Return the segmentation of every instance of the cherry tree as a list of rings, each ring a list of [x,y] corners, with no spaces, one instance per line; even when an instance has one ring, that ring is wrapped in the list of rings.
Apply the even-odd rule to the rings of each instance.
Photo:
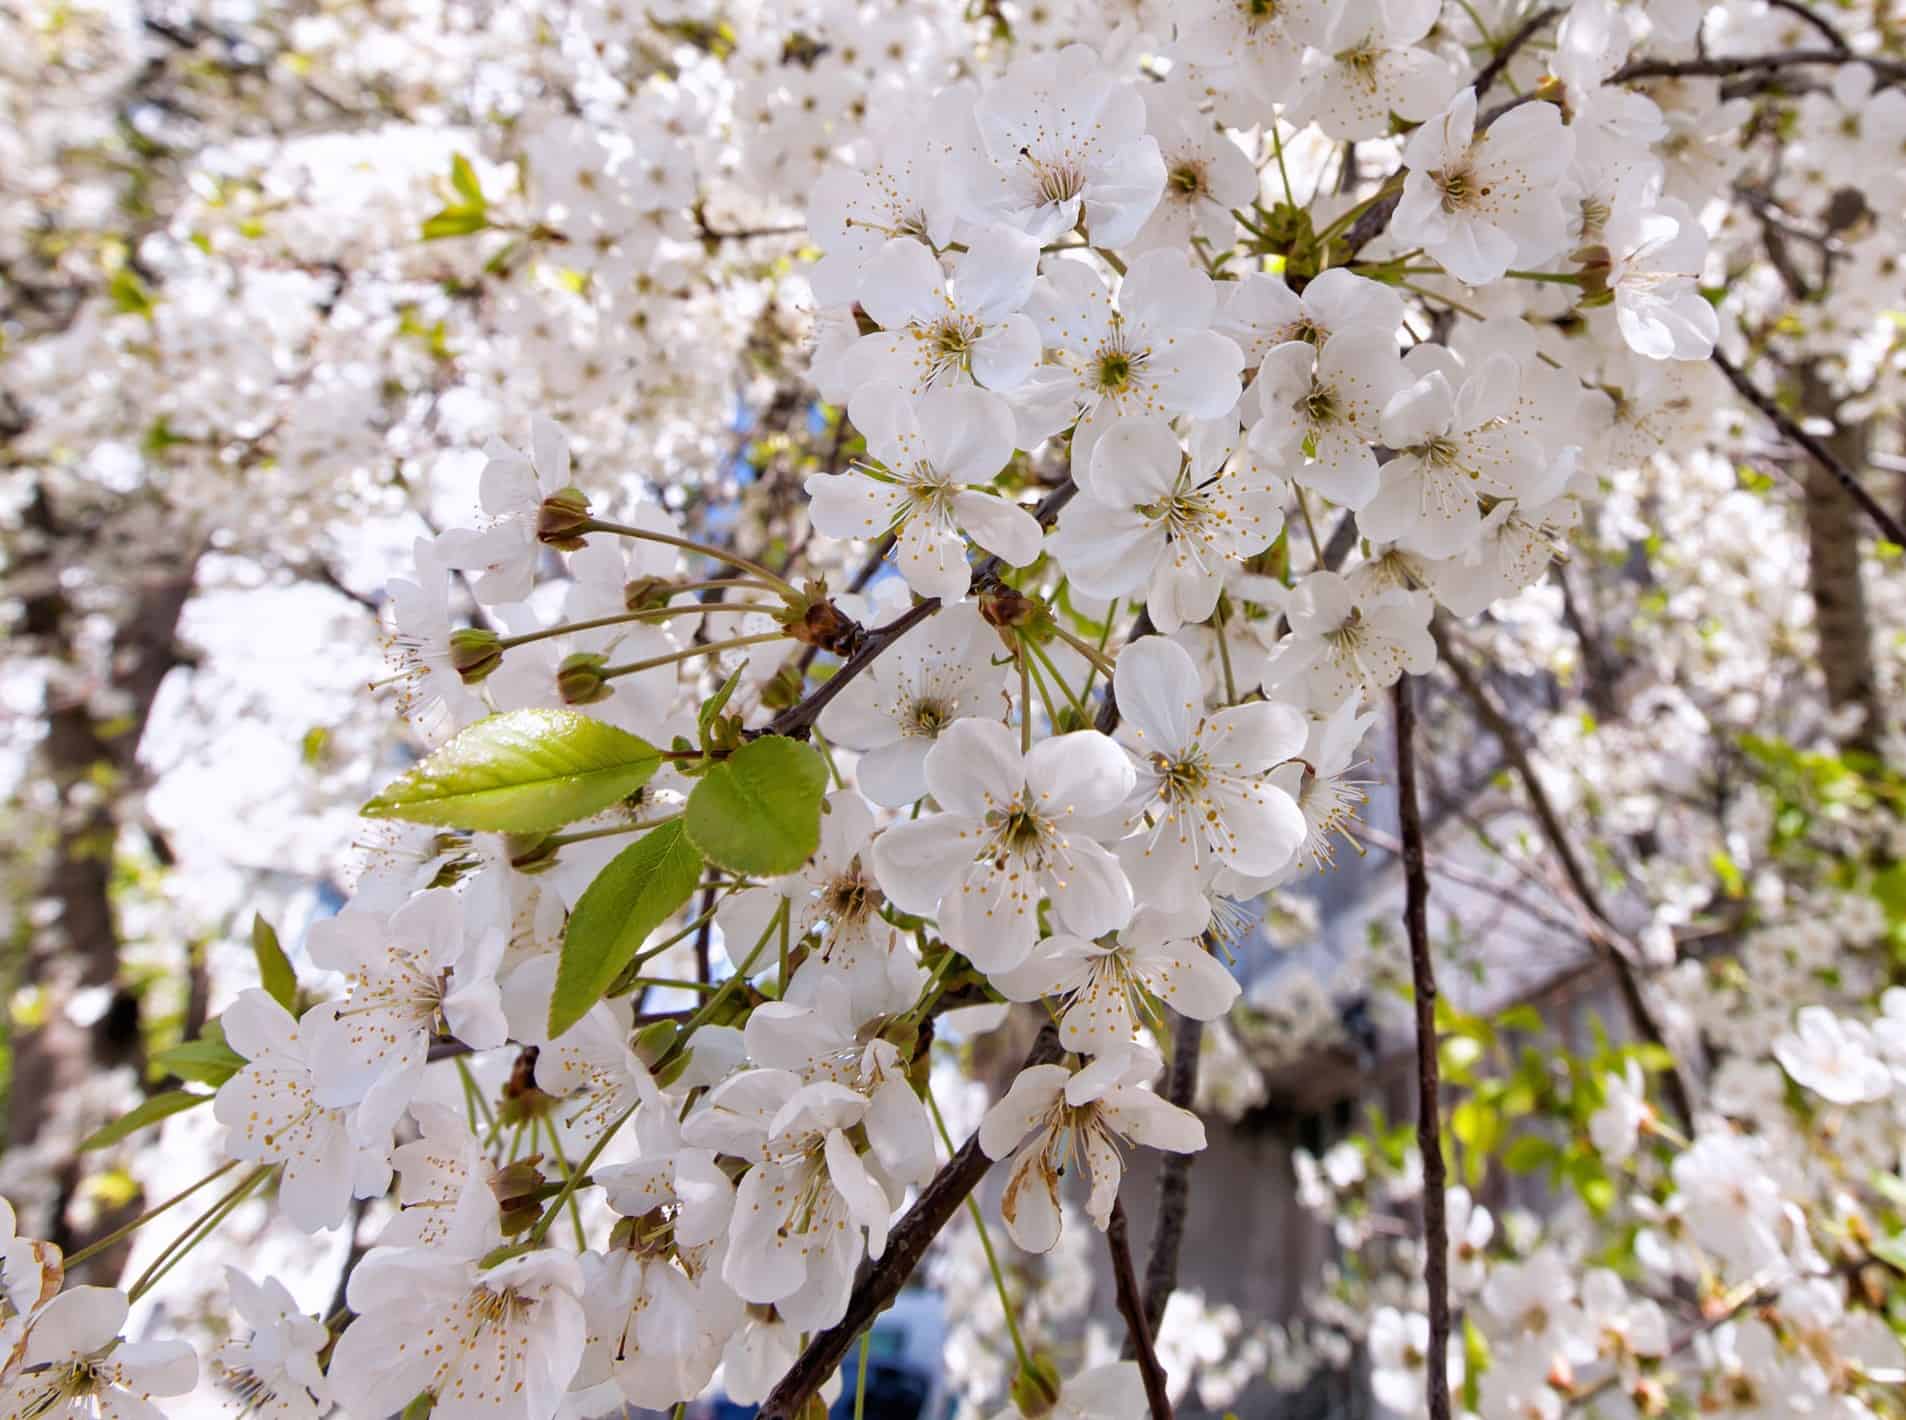
[[[0,1287],[0,1391],[12,1413],[584,1417],[726,1395],[793,1420],[866,1383],[871,1325],[928,1262],[967,1300],[953,1363],[968,1412],[1141,1418],[1347,1370],[1389,1411],[1433,1416],[1906,1415],[1906,882],[1899,867],[1902,554],[1898,401],[1906,45],[1887,4],[1672,0],[896,4],[260,6],[242,13],[100,1],[8,16],[0,378],[14,684],[38,711],[13,753],[24,848]],[[1248,1337],[1178,1282],[1190,1169],[1256,1096],[1261,1044],[1307,1075],[1345,1042],[1354,997],[1358,1067],[1408,1099],[1298,1161],[1295,1199],[1339,1248],[1297,1315]],[[261,720],[300,746],[290,783],[226,815],[280,872],[339,885],[328,913],[259,867],[192,893],[190,776]],[[1315,880],[1347,846],[1400,861],[1401,900],[1332,981],[1245,972],[1254,944],[1316,934]],[[269,617],[218,640],[220,594],[314,590],[326,649],[299,672],[347,701],[316,738],[252,685]],[[1558,971],[1447,904],[1481,891],[1572,944]],[[1102,1250],[1124,1334],[1080,1324],[1076,1275]],[[1130,1162],[1158,1152],[1146,1251],[1133,1253]],[[1587,982],[1612,1008],[1585,1041],[1554,1007]],[[367,690],[357,662],[381,629],[388,665]]]

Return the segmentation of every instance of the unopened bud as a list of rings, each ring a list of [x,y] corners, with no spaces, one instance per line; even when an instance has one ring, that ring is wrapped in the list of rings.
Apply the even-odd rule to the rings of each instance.
[[[450,633],[449,644],[451,664],[465,684],[476,684],[486,678],[501,662],[503,654],[501,639],[494,631],[480,628],[461,628]]]
[[[1056,1406],[1060,1397],[1061,1387],[1057,1371],[1049,1359],[1043,1356],[1036,1356],[1020,1367],[1011,1384],[1009,1394],[1013,1403],[1026,1420],[1035,1420],[1051,1412]]]
[[[540,505],[537,528],[537,539],[544,544],[565,551],[578,550],[585,545],[584,535],[588,530],[591,522],[588,498],[573,484],[546,498]]]
[[[577,652],[566,657],[559,667],[556,679],[558,692],[565,704],[582,705],[595,703],[607,698],[614,692],[603,673],[606,663],[606,657],[598,653]]]

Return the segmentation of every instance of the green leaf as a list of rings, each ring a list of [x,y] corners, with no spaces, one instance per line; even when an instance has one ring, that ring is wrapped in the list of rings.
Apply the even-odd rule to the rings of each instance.
[[[723,711],[739,683],[741,676],[746,668],[745,664],[736,668],[712,698],[703,703],[697,713],[698,728],[705,746],[711,727]]]
[[[154,313],[156,302],[137,274],[129,267],[123,266],[113,272],[108,283],[108,293],[118,311],[150,319]]]
[[[692,897],[701,875],[702,861],[678,821],[660,826],[623,850],[600,872],[579,899],[565,931],[548,1020],[551,1037],[562,1035],[591,1009],[656,928]]]
[[[91,1135],[80,1144],[80,1151],[91,1151],[106,1147],[127,1137],[148,1125],[210,1101],[213,1095],[176,1090],[152,1096],[124,1116]]]
[[[1546,1024],[1538,1011],[1526,1002],[1507,1009],[1496,1017],[1494,1024],[1499,1031],[1519,1031],[1539,1034],[1545,1030]]]
[[[1901,1272],[1906,1274],[1906,1232],[1891,1237],[1875,1239],[1868,1249],[1874,1257]]]
[[[226,1043],[221,1023],[215,1020],[206,1025],[200,1037],[154,1054],[150,1063],[159,1070],[192,1082],[218,1087],[238,1073],[247,1061]]]
[[[824,761],[812,747],[782,736],[763,736],[740,747],[730,757],[713,765],[689,795],[684,820],[687,836],[708,861],[734,872],[758,876],[775,876],[796,871],[819,846],[821,803],[828,777]]]
[[[276,931],[262,915],[255,914],[251,932],[252,946],[259,969],[262,986],[270,996],[288,1011],[296,1016],[297,984],[295,972],[281,946]]]
[[[1514,1139],[1504,1152],[1502,1162],[1510,1172],[1521,1174],[1533,1172],[1550,1162],[1556,1154],[1556,1147],[1550,1140],[1534,1134],[1523,1134]]]
[[[423,240],[430,241],[467,235],[487,229],[491,225],[484,207],[454,206],[445,208],[423,222],[421,232]]]
[[[481,210],[486,207],[487,201],[473,167],[467,158],[460,153],[452,155],[451,180],[454,190],[465,199],[468,206]]]
[[[366,804],[363,815],[486,832],[542,833],[600,812],[641,789],[661,762],[656,748],[634,735],[570,710],[522,709],[495,715],[471,725]]]

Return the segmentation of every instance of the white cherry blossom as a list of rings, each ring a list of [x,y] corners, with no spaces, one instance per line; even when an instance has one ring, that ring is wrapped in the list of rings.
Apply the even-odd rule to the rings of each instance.
[[[1097,1060],[1077,1072],[1062,1065],[1039,1065],[1023,1070],[983,1119],[978,1137],[988,1157],[1000,1161],[1017,1152],[1002,1198],[1002,1212],[1009,1234],[1021,1248],[1034,1253],[1049,1252],[1058,1242],[1061,1218],[1058,1195],[1059,1179],[1069,1165],[1082,1164],[1091,1188],[1086,1213],[1101,1230],[1107,1226],[1123,1172],[1120,1146],[1127,1143],[1181,1153],[1202,1150],[1206,1142],[1204,1127],[1196,1116],[1160,1098],[1144,1085],[1159,1071],[1159,1057],[1141,1047]]]
[[[1092,836],[1094,824],[1124,802],[1136,781],[1129,759],[1109,737],[1087,730],[1046,739],[1022,756],[1011,731],[995,721],[970,719],[957,722],[942,735],[925,761],[927,783],[942,811],[891,826],[874,841],[873,862],[876,878],[889,898],[905,911],[937,916],[947,941],[986,971],[1005,970],[1023,961],[1038,938],[1038,901],[1049,896],[1059,922],[1080,936],[1095,937],[1124,925],[1133,910],[1132,889],[1111,853]]]
[[[971,575],[966,556],[966,534],[1011,566],[1025,565],[1038,557],[1043,531],[1031,513],[986,488],[1012,455],[1013,434],[1010,410],[997,396],[975,389],[930,390],[914,399],[894,387],[866,386],[849,405],[850,416],[866,437],[871,463],[861,470],[811,476],[806,483],[814,527],[828,537],[874,539],[893,532],[899,568],[914,592],[952,602],[965,596]]]
[[[1446,110],[1411,134],[1402,157],[1409,170],[1391,225],[1396,240],[1422,247],[1458,279],[1475,286],[1495,281],[1512,267],[1537,267],[1560,253],[1567,239],[1567,216],[1558,192],[1571,155],[1571,137],[1554,105],[1537,101],[1514,107],[1479,135],[1476,92],[1468,87],[1457,94]]]

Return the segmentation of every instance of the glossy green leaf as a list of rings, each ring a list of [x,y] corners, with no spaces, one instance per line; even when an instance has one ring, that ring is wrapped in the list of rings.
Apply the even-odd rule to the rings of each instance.
[[[210,1101],[213,1095],[176,1090],[152,1096],[128,1113],[88,1137],[79,1146],[82,1151],[98,1150],[122,1140],[146,1126]]]
[[[282,948],[275,929],[262,915],[255,914],[251,932],[252,946],[259,970],[262,985],[269,995],[289,1012],[296,1016],[297,984],[294,970]]]
[[[490,224],[486,209],[482,207],[459,206],[446,208],[424,221],[421,228],[422,238],[427,241],[463,236],[487,229]]]
[[[185,1080],[217,1087],[241,1071],[247,1061],[226,1043],[221,1023],[215,1020],[208,1023],[199,1038],[185,1042],[154,1054],[150,1063],[157,1069]]]
[[[451,181],[456,192],[463,197],[469,206],[481,210],[486,206],[486,199],[472,165],[466,157],[459,153],[452,156]]]
[[[550,1036],[560,1036],[588,1012],[637,953],[650,935],[693,895],[701,875],[702,861],[678,820],[655,829],[619,853],[590,884],[577,903],[565,931],[548,1019]]]
[[[603,811],[643,787],[660,763],[660,753],[647,742],[613,726],[570,710],[523,709],[492,716],[464,730],[365,805],[363,815],[472,830],[540,834]]]
[[[819,846],[821,804],[828,778],[824,761],[812,747],[786,737],[764,736],[745,744],[702,776],[688,799],[684,821],[688,837],[707,860],[731,871],[757,876],[775,876],[796,871]]]

